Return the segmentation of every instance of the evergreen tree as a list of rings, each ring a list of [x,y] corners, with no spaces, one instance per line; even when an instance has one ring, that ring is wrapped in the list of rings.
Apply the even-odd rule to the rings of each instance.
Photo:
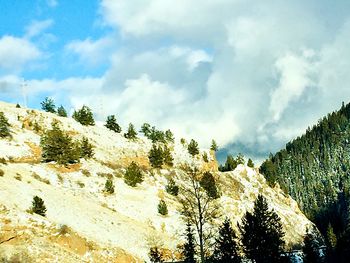
[[[112,180],[111,179],[107,179],[105,185],[105,192],[110,193],[108,194],[113,194],[115,190],[115,188]]]
[[[195,256],[195,241],[193,232],[190,223],[187,223],[186,234],[186,242],[184,245],[183,251],[184,259],[184,263],[196,263]]]
[[[161,147],[154,144],[153,144],[152,148],[149,153],[148,157],[152,167],[157,168],[161,168],[164,162],[164,160],[163,151]]]
[[[209,162],[208,157],[208,156],[207,152],[204,152],[202,156],[203,156],[203,161],[207,163]]]
[[[80,144],[80,150],[81,154],[80,157],[83,158],[92,158],[94,154],[93,147],[91,143],[89,143],[89,140],[85,137],[84,136]]]
[[[237,165],[242,164],[246,163],[245,162],[244,157],[242,153],[239,153],[236,158],[236,161]]]
[[[322,261],[319,250],[320,249],[320,245],[314,233],[311,233],[308,229],[307,232],[304,238],[303,255],[303,263],[321,263]]]
[[[40,197],[36,196],[35,195],[32,202],[32,206],[31,210],[32,212],[40,215],[45,217],[46,213],[46,208],[44,204],[44,202]]]
[[[189,154],[190,154],[194,157],[195,155],[199,154],[199,152],[198,143],[194,140],[192,138],[188,146],[188,150]]]
[[[124,134],[124,137],[130,140],[134,140],[138,137],[135,136],[137,136],[137,132],[136,132],[133,124],[131,123],[130,122],[127,133]]]
[[[93,114],[90,108],[84,105],[80,110],[74,112],[72,117],[78,122],[85,126],[91,126],[95,125],[95,120],[94,122]]]
[[[16,108],[21,108],[20,104],[17,103],[16,106]]]
[[[46,97],[41,103],[42,110],[47,111],[45,112],[56,113],[55,104],[52,98]]]
[[[239,228],[241,232],[243,248],[246,257],[258,263],[276,263],[281,261],[281,254],[284,244],[283,239],[284,235],[280,218],[278,216],[273,210],[269,210],[266,200],[262,195],[259,195],[254,204],[253,213],[247,212],[243,218]]]
[[[231,155],[227,155],[226,161],[224,166],[220,166],[219,169],[219,171],[224,172],[229,171],[233,171],[237,166],[238,165],[236,159],[230,154]]]
[[[218,151],[218,146],[215,140],[213,138],[210,149],[211,150],[215,152]]]
[[[151,262],[154,263],[163,263],[164,261],[162,257],[161,253],[158,248],[159,247],[152,247],[151,249],[150,247],[149,257]]]
[[[173,134],[170,129],[169,129],[165,131],[165,138],[167,142],[169,142],[173,143],[175,139],[174,138]]]
[[[171,178],[170,178],[167,185],[166,186],[166,192],[174,196],[177,196],[179,191],[179,187],[176,185],[175,181]]]
[[[163,150],[163,154],[164,164],[165,164],[171,167],[173,166],[173,160],[174,160],[171,153],[170,149],[165,145]]]
[[[205,172],[202,177],[200,181],[200,186],[204,188],[206,191],[209,197],[216,199],[220,196],[219,195],[214,177],[210,172]]]
[[[115,115],[110,115],[109,117],[108,115],[105,126],[106,127],[110,130],[115,131],[113,132],[119,133],[121,132],[121,128],[119,124],[117,123]]]
[[[254,164],[252,160],[249,158],[247,164],[248,167],[253,168],[254,168]]]
[[[57,115],[61,117],[67,117],[68,116],[66,111],[64,107],[61,105],[62,106],[58,107],[57,111]]]
[[[164,216],[168,214],[168,211],[167,206],[164,200],[160,200],[159,204],[158,205],[158,213]]]
[[[10,125],[7,118],[6,117],[4,113],[5,112],[0,112],[0,138],[11,137],[10,130]]]
[[[335,251],[337,244],[337,238],[334,232],[333,228],[331,224],[329,224],[327,229],[326,240],[327,249],[326,254],[328,263],[329,262],[336,262],[336,256]]]
[[[40,144],[42,148],[42,161],[47,162],[55,161],[59,164],[65,164],[74,163],[78,162],[81,154],[81,149],[79,144],[74,142],[70,136],[59,128],[58,124],[54,122],[52,125],[52,129],[45,132],[41,138]]]
[[[141,127],[141,131],[145,136],[145,137],[149,138],[149,137],[151,133],[151,125],[147,123],[144,123]]]
[[[241,259],[239,253],[239,248],[236,240],[237,238],[235,233],[231,226],[231,222],[227,217],[219,229],[219,235],[216,239],[214,251],[212,258],[213,263],[240,263]]]
[[[124,177],[124,182],[130,186],[135,187],[138,183],[142,183],[143,181],[143,175],[141,170],[139,166],[134,162],[132,162],[127,168]]]

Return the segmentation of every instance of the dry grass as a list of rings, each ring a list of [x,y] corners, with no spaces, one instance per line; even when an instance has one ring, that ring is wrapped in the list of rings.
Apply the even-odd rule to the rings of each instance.
[[[86,169],[82,169],[81,172],[84,176],[88,177],[92,176],[91,175],[90,171]]]
[[[40,177],[37,173],[33,172],[31,176],[35,179],[39,181],[49,185],[50,183],[51,182],[47,179]]]
[[[16,174],[16,176],[14,178],[19,181],[22,181],[22,178],[20,174]]]
[[[5,173],[1,168],[0,171],[0,177],[3,177]]]
[[[83,182],[79,181],[77,181],[77,185],[78,184],[80,188],[84,188],[85,186],[85,184]]]

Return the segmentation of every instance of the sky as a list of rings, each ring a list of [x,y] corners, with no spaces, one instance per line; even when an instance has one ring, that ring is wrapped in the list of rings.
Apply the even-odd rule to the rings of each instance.
[[[290,140],[299,135],[329,112],[340,108],[342,102],[348,103],[350,99],[350,1],[344,0],[264,0],[88,0],[0,0],[0,100],[40,109],[40,102],[47,96],[52,97],[58,106],[62,104],[70,112],[85,104],[92,108],[96,119],[102,121],[110,114],[115,114],[119,123],[125,128],[131,121],[138,127],[147,122],[161,129],[171,129],[177,138],[196,139],[202,147],[208,147],[214,138],[221,148],[220,155],[242,152],[247,156],[259,161],[282,147]],[[26,85],[22,87],[24,78]]]

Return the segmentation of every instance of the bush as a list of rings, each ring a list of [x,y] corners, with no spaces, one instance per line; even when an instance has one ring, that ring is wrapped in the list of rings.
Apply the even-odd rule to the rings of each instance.
[[[199,154],[199,152],[198,143],[194,140],[192,138],[188,146],[188,150],[189,154],[190,154],[194,157],[195,155]]]
[[[247,164],[248,167],[254,168],[254,164],[252,160],[249,158]]]
[[[38,214],[42,216],[45,216],[47,211],[45,205],[44,206],[44,201],[39,197],[38,196],[34,196],[32,203],[32,206],[31,211],[34,213]]]
[[[0,171],[0,177],[3,177],[5,173],[1,168]]]
[[[105,127],[112,131],[117,132],[115,133],[119,133],[121,132],[121,128],[119,124],[116,122],[116,118],[115,115],[110,115],[109,117],[108,115],[106,122]]]
[[[42,110],[47,111],[45,112],[56,113],[55,106],[55,104],[52,98],[46,97],[41,103]]]
[[[149,153],[148,157],[152,167],[157,168],[161,168],[164,162],[163,151],[161,147],[154,144],[153,144],[152,148]]]
[[[164,262],[163,258],[162,257],[161,251],[157,248],[159,247],[151,247],[149,253],[149,257],[151,262],[154,263],[160,263]]]
[[[10,125],[7,118],[6,117],[4,113],[5,112],[0,112],[0,137],[2,138],[9,137],[11,136],[10,131]]]
[[[16,108],[21,108],[20,104],[17,103],[16,106]]]
[[[114,192],[115,187],[114,186],[113,181],[111,179],[107,179],[105,185],[105,192],[110,193],[108,194],[113,194]]]
[[[137,132],[136,132],[133,124],[131,123],[130,122],[127,133],[124,134],[124,137],[130,140],[134,140],[138,137],[135,136],[137,136]]]
[[[68,116],[66,111],[64,107],[61,105],[57,110],[57,115],[61,117],[67,117]]]
[[[164,200],[160,200],[159,204],[158,205],[158,213],[164,216],[168,214],[168,211],[167,206]]]
[[[124,177],[124,182],[130,186],[135,187],[138,183],[142,183],[143,181],[143,175],[141,170],[139,166],[134,162],[132,162],[127,168]]]
[[[175,182],[172,178],[170,179],[169,179],[168,183],[165,188],[166,192],[174,196],[177,196],[179,191],[179,186],[177,186]]]
[[[84,105],[80,110],[76,111],[74,111],[73,116],[72,116],[75,120],[83,125],[87,126],[91,126],[95,125],[95,120],[94,122],[93,114],[90,108]]]
[[[42,148],[42,160],[45,162],[49,162],[54,161],[60,164],[65,164],[74,163],[78,162],[81,154],[81,150],[80,149],[79,144],[75,143],[70,136],[59,128],[57,123],[52,123],[52,129],[45,132],[41,139],[40,144]]]
[[[94,154],[92,143],[91,145],[86,137],[83,137],[83,138],[80,144],[80,153],[81,151],[80,157],[83,158],[92,158]]]

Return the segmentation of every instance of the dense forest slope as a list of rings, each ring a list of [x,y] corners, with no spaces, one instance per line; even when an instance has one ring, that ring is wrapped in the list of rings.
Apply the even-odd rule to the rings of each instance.
[[[349,194],[350,184],[350,104],[344,105],[344,102],[342,106],[338,111],[330,113],[311,128],[308,128],[305,134],[286,144],[286,147],[273,155],[262,164],[260,170],[265,176],[270,185],[277,183],[298,202],[302,210],[312,219],[319,221],[324,221],[320,226],[325,228],[330,221],[338,231],[344,230],[346,216],[341,213],[347,213],[347,199]]]
[[[307,227],[312,227],[311,223],[300,210],[296,202],[277,187],[273,188],[269,187],[265,179],[256,169],[240,165],[234,171],[222,173],[217,171],[218,167],[213,152],[203,149],[194,158],[188,153],[186,145],[177,138],[168,145],[173,157],[173,167],[152,168],[147,155],[152,147],[152,142],[139,134],[137,140],[129,140],[119,133],[112,132],[102,125],[83,126],[71,118],[61,117],[51,113],[15,107],[15,105],[0,102],[0,110],[9,121],[11,136],[0,140],[0,256],[3,252],[9,257],[20,250],[25,262],[141,262],[148,261],[149,248],[157,243],[163,247],[168,260],[180,258],[179,247],[183,242],[183,234],[186,225],[179,211],[179,203],[177,198],[166,191],[166,187],[171,179],[180,187],[188,176],[182,167],[187,163],[193,163],[201,169],[213,173],[221,194],[217,201],[223,214],[229,217],[235,226],[246,211],[251,209],[258,194],[262,194],[281,218],[283,226],[287,248],[301,243]],[[44,132],[52,128],[53,123],[76,140],[87,138],[94,148],[93,158],[82,158],[76,163],[63,165],[53,162],[43,162],[43,149],[40,142]],[[126,168],[134,161],[141,167],[144,178],[143,182],[133,187],[125,183]],[[45,217],[29,212],[34,196],[39,196],[45,203],[47,209]],[[156,209],[161,199],[167,204],[168,213],[162,216]],[[106,193],[106,183],[109,179],[114,182],[114,192]],[[202,158],[203,152],[207,153],[207,163]],[[29,260],[26,253],[31,254]]]

